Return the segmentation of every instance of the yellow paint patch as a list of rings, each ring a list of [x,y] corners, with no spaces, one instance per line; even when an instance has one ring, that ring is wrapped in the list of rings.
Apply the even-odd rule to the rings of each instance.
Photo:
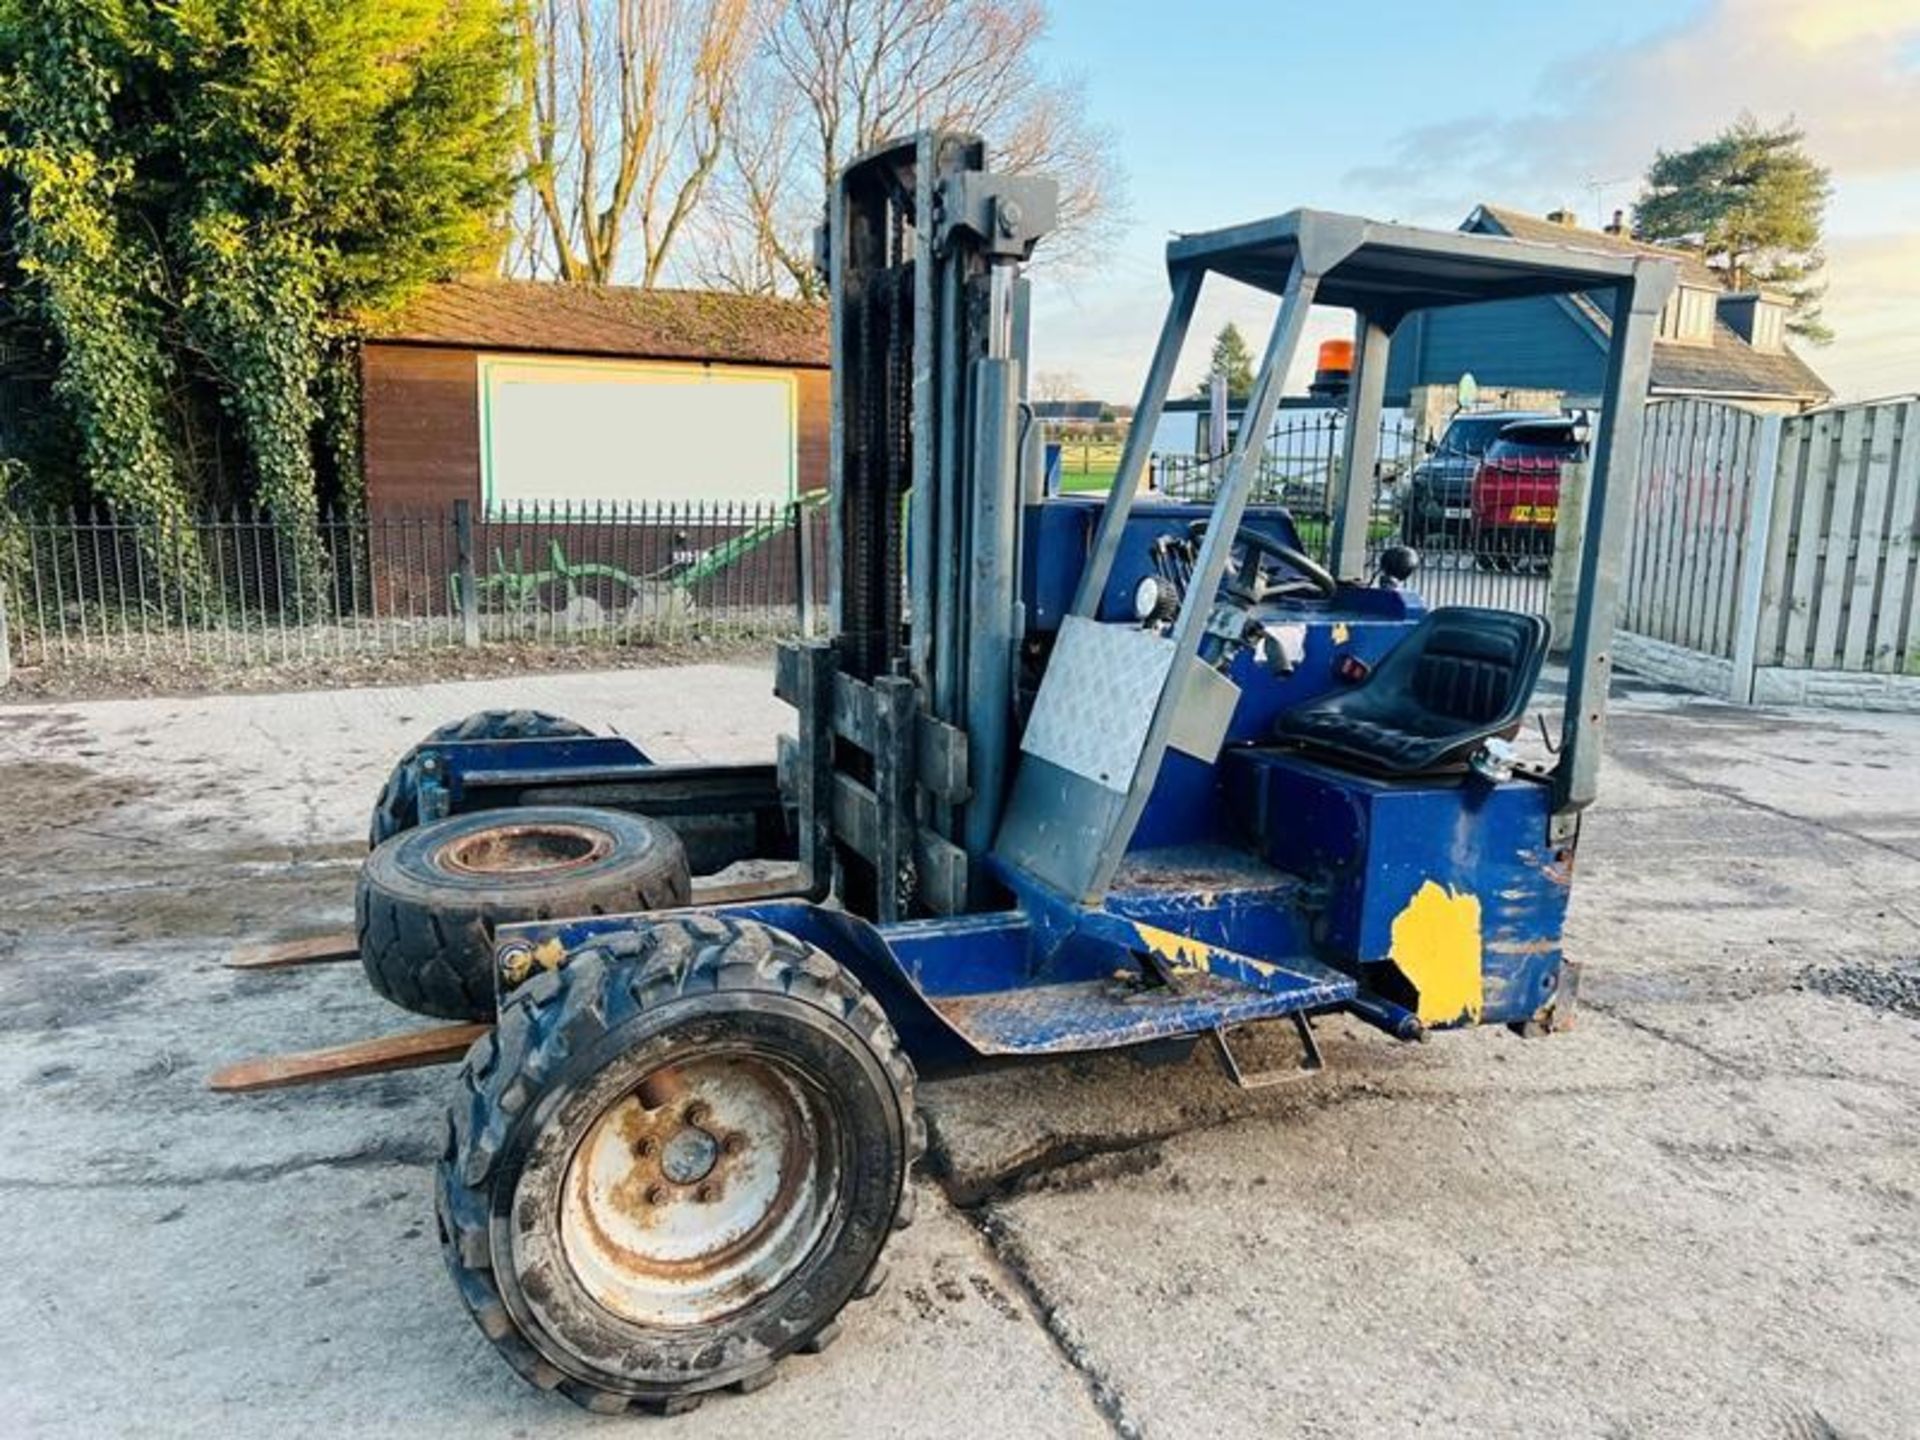
[[[1349,627],[1344,623],[1336,623],[1332,630],[1332,639],[1335,644],[1346,644],[1350,637]]]
[[[1428,880],[1420,888],[1391,923],[1390,958],[1415,989],[1417,1017],[1426,1024],[1442,1024],[1462,1020],[1477,1022],[1483,1007],[1481,913],[1479,898]]]
[[[1134,929],[1144,945],[1172,969],[1211,973],[1214,955],[1219,954],[1262,975],[1274,974],[1279,967],[1252,957],[1211,946],[1184,935],[1135,921]]]

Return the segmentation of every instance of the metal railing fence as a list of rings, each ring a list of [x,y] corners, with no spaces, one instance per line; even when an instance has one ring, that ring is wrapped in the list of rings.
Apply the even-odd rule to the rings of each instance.
[[[1421,567],[1412,584],[1429,605],[1470,604],[1544,613],[1553,558],[1554,521],[1550,514],[1519,524],[1490,525],[1474,517],[1471,495],[1480,457],[1426,445],[1410,423],[1391,418],[1381,421],[1376,460],[1377,480],[1368,534],[1369,574],[1382,550],[1393,544],[1409,544],[1421,554]],[[1260,454],[1250,502],[1286,506],[1307,549],[1323,562],[1329,559],[1335,480],[1344,455],[1347,415],[1331,408],[1305,418],[1281,418]],[[1155,456],[1155,487],[1169,498],[1209,503],[1224,473],[1224,456]]]
[[[250,509],[203,515],[173,527],[104,510],[0,514],[0,643],[14,664],[167,659],[240,665],[494,643],[630,644],[696,639],[776,637],[809,631],[824,611],[825,508],[811,498],[793,502],[527,506],[479,515],[463,501],[438,514],[327,515],[300,542],[268,516]]]

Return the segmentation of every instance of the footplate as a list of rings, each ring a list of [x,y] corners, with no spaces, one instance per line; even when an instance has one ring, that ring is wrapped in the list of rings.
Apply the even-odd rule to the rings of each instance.
[[[1324,978],[1287,976],[1289,982],[1256,986],[1202,974],[1187,976],[1176,986],[1141,986],[1114,979],[1039,985],[969,995],[931,998],[934,1010],[981,1054],[1056,1054],[1105,1049],[1178,1036],[1206,1034],[1257,1021],[1340,1004],[1354,995],[1355,983],[1329,970]]]

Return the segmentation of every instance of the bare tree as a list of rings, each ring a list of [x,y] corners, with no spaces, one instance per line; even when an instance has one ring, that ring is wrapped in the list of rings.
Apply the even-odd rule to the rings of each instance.
[[[1063,402],[1082,398],[1085,392],[1079,377],[1071,371],[1036,371],[1031,383],[1032,399],[1050,402]]]
[[[708,286],[754,294],[795,294],[808,299],[822,298],[825,283],[814,265],[812,233],[820,215],[821,197],[810,180],[814,171],[802,136],[804,101],[786,84],[754,84],[749,87],[750,98],[737,109],[728,139],[726,158],[708,195],[701,227],[699,276]]]
[[[1110,137],[1088,120],[1081,86],[1045,71],[1036,52],[1047,22],[1041,0],[789,0],[759,50],[748,103],[738,111],[702,243],[702,273],[707,282],[750,290],[773,288],[817,294],[809,237],[834,176],[849,158],[885,140],[928,126],[973,130],[988,139],[1000,168],[1047,173],[1062,183],[1061,226],[1042,249],[1047,256],[1091,258],[1124,210],[1123,186]]]
[[[517,234],[507,256],[517,273],[603,283],[626,276],[650,286],[657,282],[722,157],[745,68],[762,36],[769,0],[529,0],[522,12],[523,82],[528,98],[527,193],[513,211]]]

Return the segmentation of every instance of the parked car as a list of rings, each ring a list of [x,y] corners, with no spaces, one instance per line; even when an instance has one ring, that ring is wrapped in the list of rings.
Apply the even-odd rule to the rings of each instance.
[[[1552,556],[1563,465],[1585,459],[1587,428],[1584,417],[1569,415],[1508,423],[1486,448],[1471,482],[1470,503],[1475,560],[1484,569],[1510,569],[1542,565]]]
[[[1474,476],[1487,449],[1510,424],[1557,422],[1566,418],[1550,412],[1493,411],[1455,414],[1437,443],[1414,468],[1401,503],[1402,538],[1417,549],[1466,548],[1470,542],[1473,522],[1472,491]]]

